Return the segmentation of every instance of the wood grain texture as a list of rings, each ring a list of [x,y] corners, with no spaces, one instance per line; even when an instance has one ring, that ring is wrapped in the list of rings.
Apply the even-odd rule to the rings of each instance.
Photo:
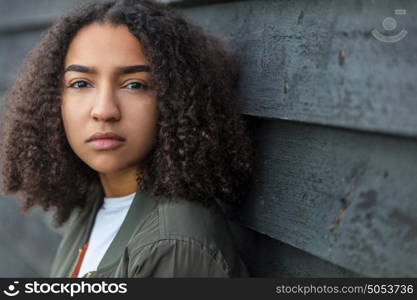
[[[241,69],[240,91],[243,113],[254,116],[283,119],[369,131],[417,137],[417,103],[416,99],[417,85],[417,24],[413,18],[417,13],[417,2],[412,0],[391,1],[387,0],[375,1],[364,0],[348,1],[325,0],[317,1],[301,0],[293,1],[282,0],[278,1],[240,1],[184,9],[184,15],[218,37],[222,38],[239,58]],[[371,31],[378,28],[383,34],[382,21],[387,17],[395,17],[398,23],[397,30],[392,35],[404,28],[409,34],[398,43],[383,43],[372,36]],[[398,8],[407,9],[407,15],[395,16],[393,10]]]
[[[303,251],[274,239],[268,236],[247,228],[241,226],[231,221],[230,220],[229,224],[236,242],[240,256],[247,267],[251,277],[289,278],[296,278],[337,277],[361,277],[360,275],[350,271]]]
[[[242,223],[252,229],[364,276],[417,276],[417,262],[414,257],[417,252],[417,152],[417,141],[410,139],[389,137],[309,125],[286,121],[251,118],[249,124],[253,132],[256,149],[256,167],[250,192],[242,210]]]

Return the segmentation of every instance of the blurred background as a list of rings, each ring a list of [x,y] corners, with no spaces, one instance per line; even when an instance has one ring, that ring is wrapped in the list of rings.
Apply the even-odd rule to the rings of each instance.
[[[0,277],[46,277],[59,243],[62,229],[57,231],[51,228],[51,213],[46,213],[37,207],[33,208],[26,214],[19,211],[20,199],[16,197],[1,195],[0,200]],[[33,1],[19,0],[15,1],[5,0],[0,0],[0,97],[3,97],[4,93],[8,86],[14,79],[23,59],[38,40],[41,34],[58,15],[77,4],[78,1],[65,0],[57,1],[51,0]]]

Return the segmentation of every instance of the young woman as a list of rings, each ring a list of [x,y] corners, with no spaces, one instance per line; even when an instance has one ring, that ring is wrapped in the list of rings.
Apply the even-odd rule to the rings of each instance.
[[[252,170],[252,146],[244,122],[235,106],[235,84],[237,78],[232,59],[219,41],[203,32],[201,28],[186,21],[171,8],[148,0],[128,0],[84,5],[56,21],[30,54],[7,96],[7,111],[3,125],[2,158],[3,185],[6,192],[19,194],[24,199],[22,211],[39,204],[44,210],[55,209],[54,227],[65,225],[65,233],[52,266],[50,277],[237,277],[250,275],[238,254],[226,220],[231,217],[244,196]]]

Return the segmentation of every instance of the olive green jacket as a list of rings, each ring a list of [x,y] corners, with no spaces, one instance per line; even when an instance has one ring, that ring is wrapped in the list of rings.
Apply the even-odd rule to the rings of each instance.
[[[248,271],[237,253],[234,242],[225,217],[216,203],[214,210],[209,209],[198,203],[181,199],[160,202],[153,196],[138,190],[120,229],[104,255],[96,270],[87,273],[84,277],[164,277],[168,278],[177,277],[249,277]],[[82,209],[76,207],[65,227],[64,235],[51,268],[50,277],[69,277],[74,267],[80,249],[87,240],[92,229],[95,216],[103,201],[103,193],[101,190],[92,196],[92,200]]]

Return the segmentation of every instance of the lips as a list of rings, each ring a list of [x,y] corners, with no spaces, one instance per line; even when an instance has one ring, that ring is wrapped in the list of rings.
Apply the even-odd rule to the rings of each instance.
[[[95,132],[91,137],[86,140],[86,143],[96,150],[108,150],[113,149],[121,145],[125,142],[125,138],[124,138],[117,134],[112,132]]]
[[[88,142],[95,140],[102,139],[113,139],[121,141],[122,141],[126,140],[122,137],[112,132],[97,132],[93,134],[87,141]]]

